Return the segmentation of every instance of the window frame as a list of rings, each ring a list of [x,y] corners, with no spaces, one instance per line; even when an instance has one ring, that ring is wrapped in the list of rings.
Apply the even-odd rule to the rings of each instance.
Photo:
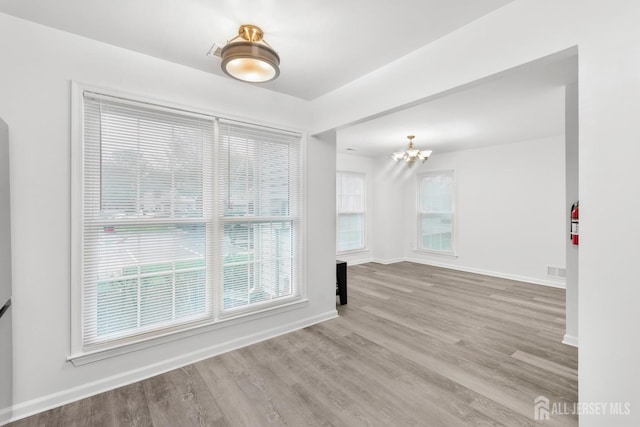
[[[206,333],[223,327],[288,311],[307,304],[305,243],[306,239],[306,166],[307,134],[303,130],[290,128],[285,129],[268,124],[176,104],[169,101],[153,99],[138,95],[71,81],[71,276],[70,293],[71,311],[70,315],[71,339],[68,359],[77,366],[201,333]],[[85,249],[83,239],[85,202],[83,193],[85,180],[83,175],[85,151],[84,142],[84,92],[94,92],[125,103],[146,104],[160,110],[167,110],[187,115],[230,121],[266,129],[288,132],[299,136],[297,159],[297,208],[296,215],[292,222],[297,238],[292,254],[296,272],[291,295],[248,306],[251,308],[222,314],[222,298],[218,295],[212,297],[213,315],[205,321],[161,329],[148,334],[134,335],[121,340],[108,341],[103,345],[85,346],[83,342],[84,316],[83,301],[83,254]],[[219,256],[221,244],[219,231],[223,220],[217,212],[219,198],[218,189],[218,150],[220,143],[218,136],[219,128],[216,123],[211,157],[213,161],[209,178],[203,176],[203,180],[212,179],[213,214],[210,219],[213,236],[213,246],[207,249],[207,270],[211,262],[215,272],[208,277],[206,283],[209,292],[217,294],[222,292],[224,284],[219,278],[218,271],[222,271],[222,261]],[[211,241],[207,231],[206,241]],[[246,218],[250,222],[256,218]]]
[[[363,252],[367,251],[367,229],[366,225],[367,213],[367,173],[362,172],[343,170],[337,170],[336,173],[336,248],[336,254],[346,254]],[[342,193],[338,191],[338,183],[341,175],[349,175],[361,177],[362,181],[363,194],[362,195],[362,211],[339,211],[339,204],[338,199]],[[339,231],[340,217],[341,215],[345,216],[352,215],[362,215],[362,228],[361,226],[362,240],[362,247],[343,250],[338,250],[339,237],[340,229]]]
[[[444,170],[425,172],[416,174],[416,235],[417,243],[416,241],[415,251],[420,252],[439,255],[457,257],[457,239],[458,235],[457,228],[457,215],[456,211],[457,205],[457,193],[456,174],[454,169],[449,170]],[[423,179],[429,177],[437,177],[440,176],[450,176],[452,184],[451,205],[450,211],[428,212],[421,211],[421,192]],[[451,250],[441,250],[423,247],[422,228],[422,217],[428,213],[447,214],[451,215]]]
[[[217,218],[216,231],[219,235],[224,233],[224,226],[231,224],[246,224],[250,226],[278,222],[291,222],[291,231],[298,236],[292,242],[292,250],[294,254],[302,246],[301,239],[303,229],[300,217],[303,206],[302,196],[303,188],[303,180],[299,179],[296,191],[298,195],[299,206],[293,208],[297,214],[281,215],[253,215],[240,216],[226,215],[224,208],[220,209],[220,203],[224,203],[220,189],[220,183],[223,172],[221,168],[213,174],[218,181],[216,186],[218,205],[214,206],[214,214]],[[222,320],[250,314],[256,310],[254,305],[224,308],[223,299],[216,300],[217,319]],[[224,264],[220,261],[217,276],[220,283],[219,292],[224,292],[223,270]],[[267,308],[281,305],[280,299],[275,302],[271,300],[258,303],[261,307]],[[301,274],[301,260],[297,259],[298,266],[294,266],[294,278]],[[221,158],[218,154],[222,143],[218,140],[214,161],[219,163]],[[246,128],[265,128],[264,126],[247,123],[241,123]],[[302,174],[302,161],[298,158],[298,174]],[[291,284],[294,288],[294,295],[289,297],[280,297],[290,299],[296,297],[296,284]],[[220,122],[231,122],[232,120],[220,117]],[[302,156],[302,141],[299,147],[299,156]],[[219,245],[215,248],[219,255]],[[221,132],[219,125],[217,132]]]

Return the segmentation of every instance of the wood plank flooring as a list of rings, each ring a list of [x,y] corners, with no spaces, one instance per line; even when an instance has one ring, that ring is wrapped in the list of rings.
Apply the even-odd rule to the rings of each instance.
[[[390,265],[372,263],[348,267],[349,304],[339,307],[339,318],[213,358],[15,422],[16,427],[47,426],[424,426],[494,425],[515,426],[538,425],[534,418],[534,400],[538,395],[571,407],[577,400],[577,349],[561,344],[564,331],[564,290],[404,262]],[[543,425],[558,426],[576,426],[577,416],[553,414]]]

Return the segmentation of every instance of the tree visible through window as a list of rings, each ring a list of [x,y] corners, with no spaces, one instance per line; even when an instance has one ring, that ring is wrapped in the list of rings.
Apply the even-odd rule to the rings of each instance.
[[[82,347],[78,352],[115,342],[133,342],[139,337],[174,331],[198,323],[208,324],[228,316],[260,309],[267,303],[286,302],[298,294],[296,284],[299,261],[297,253],[300,224],[300,134],[267,128],[85,92],[83,99],[83,128],[82,149],[74,151],[74,155],[82,154],[82,225],[80,233],[82,278],[76,289],[81,293]]]

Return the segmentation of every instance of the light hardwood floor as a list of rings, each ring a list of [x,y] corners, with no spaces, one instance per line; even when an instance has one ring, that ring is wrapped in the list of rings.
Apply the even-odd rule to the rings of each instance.
[[[564,331],[564,290],[404,262],[385,266],[373,263],[348,267],[349,305],[339,307],[339,318],[213,358],[18,421],[13,426],[297,426],[436,426],[483,425],[526,426],[539,424],[534,419],[534,398],[544,396],[561,408],[570,408],[577,399],[577,349],[561,344]],[[544,425],[578,425],[576,416],[552,414]]]

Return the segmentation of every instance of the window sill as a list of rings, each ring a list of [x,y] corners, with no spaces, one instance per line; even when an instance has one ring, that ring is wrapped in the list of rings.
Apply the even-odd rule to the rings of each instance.
[[[267,308],[261,311],[256,312],[244,313],[231,317],[222,318],[213,323],[195,325],[188,329],[175,332],[170,332],[165,335],[150,337],[141,341],[125,344],[118,345],[117,347],[104,348],[73,354],[66,358],[76,367],[148,348],[197,335],[211,332],[220,329],[233,326],[242,323],[256,320],[286,312],[302,308],[308,305],[308,299],[297,299],[285,304]]]

